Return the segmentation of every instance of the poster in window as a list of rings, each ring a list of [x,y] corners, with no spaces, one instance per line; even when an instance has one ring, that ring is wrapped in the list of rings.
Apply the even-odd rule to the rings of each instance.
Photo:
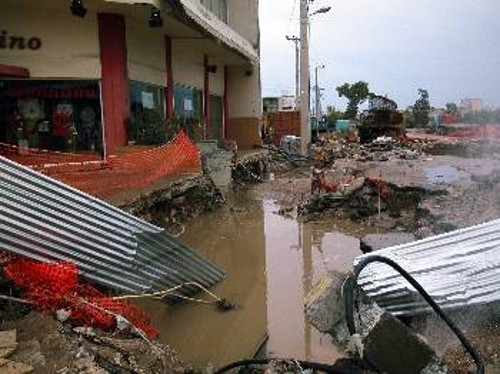
[[[193,103],[192,99],[184,99],[184,110],[187,111],[193,111]]]
[[[149,92],[143,92],[145,91],[141,92],[142,104],[143,108],[150,109],[154,109],[154,97],[153,93]]]

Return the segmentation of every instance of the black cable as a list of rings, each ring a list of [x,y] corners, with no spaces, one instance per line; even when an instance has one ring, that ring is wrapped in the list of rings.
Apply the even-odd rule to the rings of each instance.
[[[407,272],[399,265],[391,259],[378,255],[373,255],[362,260],[355,266],[353,276],[348,278],[345,285],[346,319],[350,334],[352,335],[356,333],[356,329],[354,321],[354,312],[353,308],[354,302],[354,291],[356,287],[358,277],[362,270],[369,264],[375,262],[379,262],[384,263],[391,267],[407,280],[420,294],[425,300],[454,333],[471,356],[476,364],[477,369],[476,374],[484,374],[484,365],[480,356],[462,332],[456,325],[443,311],[439,306],[418,282]]]
[[[313,362],[297,360],[289,360],[281,359],[269,358],[267,359],[250,359],[234,362],[217,370],[214,374],[221,374],[229,371],[235,368],[242,367],[247,367],[253,365],[263,365],[268,364],[273,361],[292,362],[296,362],[300,365],[302,369],[311,369],[311,370],[334,374],[346,374],[345,370],[338,369],[330,365]]]

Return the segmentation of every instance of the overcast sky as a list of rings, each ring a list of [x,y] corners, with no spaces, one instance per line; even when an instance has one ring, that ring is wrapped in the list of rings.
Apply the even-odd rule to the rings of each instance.
[[[345,82],[367,81],[372,91],[395,99],[401,109],[416,102],[418,87],[429,90],[432,105],[438,107],[448,102],[456,102],[465,97],[480,97],[487,106],[500,107],[500,0],[315,0],[311,7],[311,12],[325,6],[332,6],[330,13],[314,15],[311,20],[311,72],[318,65],[325,65],[325,69],[320,70],[320,85],[325,88],[323,105],[345,106],[345,100],[337,97],[335,87]],[[299,35],[299,10],[300,0],[260,0],[262,75],[263,96],[278,96],[284,93],[294,94],[295,60],[293,43],[286,40],[285,35]]]

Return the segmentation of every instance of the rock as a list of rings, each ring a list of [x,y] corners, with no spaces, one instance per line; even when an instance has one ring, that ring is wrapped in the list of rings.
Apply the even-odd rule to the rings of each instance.
[[[363,338],[364,349],[371,362],[375,363],[377,367],[383,369],[384,372],[405,374],[416,373],[421,373],[425,368],[430,367],[440,366],[433,350],[417,335],[409,330],[404,324],[388,313],[384,313],[377,323],[369,332],[367,336]],[[432,371],[435,373],[439,371]]]
[[[319,331],[325,333],[332,333],[340,328],[340,334],[348,337],[347,326],[338,326],[339,322],[345,321],[345,308],[342,307],[343,303],[342,295],[341,291],[343,282],[345,281],[346,276],[339,273],[332,272],[321,277],[319,281],[307,295],[305,301],[305,309],[306,317],[311,324]]]
[[[32,366],[24,364],[25,363],[16,362],[4,359],[0,359],[0,374],[21,374],[30,373],[34,370]]]
[[[414,235],[409,233],[403,233],[397,232],[399,233],[377,234],[370,234],[361,239],[361,250],[365,253],[367,253],[379,250],[385,248],[403,244],[415,241],[416,239]]]
[[[0,331],[0,348],[11,348],[16,346],[17,345],[16,340],[16,334],[17,336],[16,330],[11,330],[7,331]]]
[[[346,196],[352,195],[353,194],[361,188],[363,187],[365,181],[365,177],[361,177],[353,180],[347,185],[345,187],[342,193]]]
[[[350,336],[347,326],[345,301],[343,291],[346,275],[332,272],[321,278],[319,282],[306,297],[305,304],[305,311],[308,321],[320,331],[329,334],[336,345],[348,343],[354,357],[366,358],[383,372],[394,373],[446,373],[446,367],[440,362],[435,353],[420,336],[413,332],[397,319],[390,314],[384,311],[363,294],[361,290],[357,290],[358,296],[358,301],[356,306],[353,310],[355,321],[362,321],[361,325],[357,327],[357,333]]]

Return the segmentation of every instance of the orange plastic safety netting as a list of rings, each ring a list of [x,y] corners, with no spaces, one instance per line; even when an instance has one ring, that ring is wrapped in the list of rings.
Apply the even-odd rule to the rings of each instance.
[[[76,265],[70,262],[60,262],[46,263],[23,259],[12,259],[3,266],[5,275],[24,290],[24,298],[33,304],[38,309],[47,314],[54,314],[58,311],[63,310],[68,314],[68,320],[73,324],[79,326],[90,326],[108,330],[115,329],[117,325],[117,316],[121,316],[131,323],[135,328],[139,329],[150,338],[158,337],[158,331],[151,323],[148,317],[130,302],[123,300],[116,300],[106,296],[89,284],[81,282],[78,278],[78,269]]]
[[[43,170],[48,167],[55,165],[72,165],[90,163],[102,163],[99,156],[95,154],[82,154],[70,153],[47,150],[40,149],[26,148],[4,143],[0,143],[0,155],[4,156],[23,165],[29,166],[36,170]]]
[[[469,127],[459,128],[454,131],[447,134],[447,136],[454,138],[459,138],[482,139],[500,139],[500,124],[494,124],[492,125],[472,125]]]
[[[133,151],[112,156],[105,162],[93,159],[87,155],[76,155],[53,152],[33,152],[27,155],[20,154],[6,155],[10,158],[83,191],[98,197],[110,196],[127,189],[143,187],[161,178],[184,172],[199,172],[201,168],[201,158],[199,149],[184,132],[180,132],[167,144],[151,149],[140,151]]]

